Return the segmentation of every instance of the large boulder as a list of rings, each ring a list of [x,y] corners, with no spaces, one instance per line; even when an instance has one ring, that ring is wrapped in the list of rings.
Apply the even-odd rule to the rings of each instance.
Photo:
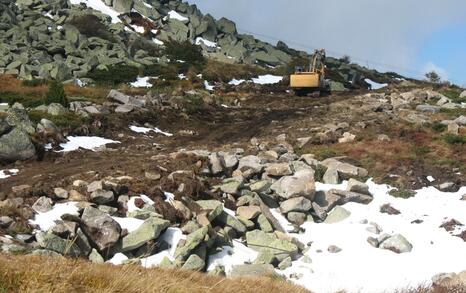
[[[113,0],[113,7],[117,12],[122,13],[128,13],[130,12],[133,5],[133,1],[131,0]]]
[[[17,127],[8,133],[0,137],[0,161],[12,162],[19,160],[26,160],[32,158],[36,153],[35,148],[30,139],[29,135],[20,128]]]
[[[122,244],[121,251],[130,251],[134,249],[138,248],[143,245],[149,241],[156,239],[161,233],[164,230],[169,226],[170,222],[166,220],[154,217],[149,217],[140,227],[134,231],[130,233],[122,239]]]
[[[343,179],[347,179],[351,177],[365,177],[368,175],[368,171],[366,169],[352,165],[351,164],[339,161],[337,158],[328,158],[320,163],[328,169],[332,169],[336,170]]]
[[[217,21],[217,25],[219,30],[224,33],[234,35],[238,34],[237,33],[236,24],[232,21],[225,18],[221,18],[221,19]]]
[[[14,108],[10,108],[7,112],[7,116],[5,120],[10,126],[18,128],[29,134],[35,133],[35,129],[34,125],[29,118],[28,114],[27,113],[24,108],[12,107]]]
[[[95,208],[91,207],[86,207],[83,212],[81,219],[82,219],[83,229],[85,233],[97,247],[100,251],[104,251],[110,248],[115,245],[119,238],[121,233],[121,228],[119,224],[112,218],[107,214]]]
[[[78,246],[71,240],[66,240],[59,237],[51,233],[44,232],[40,232],[36,235],[36,239],[40,247],[48,250],[56,252],[62,255],[69,255],[75,257],[80,256],[81,252]]]
[[[186,241],[184,245],[177,248],[175,252],[175,258],[183,260],[187,259],[192,251],[201,244],[204,240],[208,233],[208,228],[209,227],[205,226],[188,235],[186,239]]]
[[[258,251],[265,250],[269,250],[275,255],[279,258],[283,258],[289,256],[295,257],[298,252],[298,247],[293,243],[289,241],[278,238],[275,234],[271,233],[266,233],[260,230],[254,230],[246,233],[246,238],[247,246],[253,249]]]
[[[312,201],[314,197],[315,191],[314,171],[310,169],[306,170],[307,169],[296,172],[293,176],[284,176],[279,180],[272,184],[271,189],[279,196],[285,199],[302,196],[307,198]]]
[[[292,198],[282,202],[280,205],[280,208],[282,213],[296,212],[307,212],[312,208],[312,204],[311,201],[304,197],[295,197],[297,198]]]

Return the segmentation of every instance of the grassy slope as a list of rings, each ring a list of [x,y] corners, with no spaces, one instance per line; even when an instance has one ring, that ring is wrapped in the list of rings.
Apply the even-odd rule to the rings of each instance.
[[[304,289],[276,278],[245,278],[231,279],[216,277],[194,272],[177,270],[147,269],[134,265],[116,266],[105,264],[94,264],[80,260],[73,260],[62,258],[50,258],[34,256],[17,256],[0,254],[0,292],[190,292],[252,292],[256,293],[287,292],[309,292]]]

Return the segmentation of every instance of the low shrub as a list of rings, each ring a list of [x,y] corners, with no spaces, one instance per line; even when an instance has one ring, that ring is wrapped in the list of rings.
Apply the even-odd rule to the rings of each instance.
[[[52,103],[58,103],[64,106],[64,107],[68,107],[68,101],[65,92],[63,84],[57,81],[52,81],[49,85],[48,91],[47,92],[44,98],[44,104],[48,105]]]
[[[88,73],[87,77],[93,79],[96,84],[103,85],[115,86],[121,84],[135,81],[140,72],[138,68],[132,66],[119,64],[121,65],[115,65],[109,66],[107,70],[103,69],[95,69],[89,73]]]
[[[197,95],[189,95],[185,96],[185,101],[184,106],[186,113],[191,114],[197,113],[203,110],[204,106],[204,101],[202,97]]]
[[[170,41],[165,43],[165,48],[164,53],[167,57],[173,61],[178,61],[180,60],[185,62],[180,66],[194,66],[198,70],[202,70],[206,62],[206,58],[203,56],[201,47],[191,43],[189,41],[179,42],[174,41]]]
[[[9,92],[0,92],[0,103],[8,103],[10,106],[17,102],[22,104],[23,106],[28,107],[36,107],[42,104],[43,103],[43,99],[34,95]]]
[[[327,169],[325,166],[318,164],[315,169],[315,173],[314,175],[315,181],[323,182],[323,177]]]
[[[37,87],[42,85],[46,85],[48,82],[47,80],[43,79],[32,79],[30,80],[24,80],[22,81],[22,85],[28,87]]]
[[[107,40],[112,42],[116,41],[113,35],[107,28],[100,20],[96,15],[90,14],[75,16],[68,23],[78,28],[79,32],[89,38],[92,37],[96,37]]]
[[[404,198],[404,199],[412,197],[416,194],[415,193],[414,191],[403,188],[399,188],[397,189],[393,189],[389,191],[389,194],[394,197],[400,198]]]
[[[438,121],[433,122],[430,126],[434,131],[438,132],[442,132],[446,130],[447,128],[447,126],[443,124]]]
[[[466,144],[466,136],[456,135],[451,134],[447,134],[443,136],[443,139],[446,143],[451,144]]]
[[[78,116],[71,112],[61,115],[54,116],[42,111],[32,110],[28,112],[29,119],[35,124],[39,123],[42,118],[48,119],[49,120],[59,127],[73,129],[77,128],[83,124],[87,122],[83,117]]]

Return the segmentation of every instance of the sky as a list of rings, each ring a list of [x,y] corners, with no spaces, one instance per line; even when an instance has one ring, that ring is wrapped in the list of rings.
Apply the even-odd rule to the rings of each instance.
[[[354,62],[383,71],[394,71],[407,76],[421,78],[428,71],[435,70],[444,79],[460,85],[466,86],[466,0],[303,0],[188,0],[189,3],[197,5],[203,13],[209,13],[216,18],[226,17],[236,22],[239,31],[253,34],[258,38],[275,44],[279,40],[283,40],[291,47],[311,52],[315,48],[325,48],[330,56],[349,55]]]

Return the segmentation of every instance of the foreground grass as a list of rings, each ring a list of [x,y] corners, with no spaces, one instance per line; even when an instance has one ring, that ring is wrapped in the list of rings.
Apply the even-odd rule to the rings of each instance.
[[[267,292],[309,292],[304,289],[277,278],[245,278],[231,279],[216,277],[194,272],[177,270],[147,269],[134,265],[116,266],[105,264],[94,264],[80,260],[74,260],[62,258],[50,258],[34,256],[16,256],[0,254],[0,292],[236,292],[252,292],[256,293]]]

